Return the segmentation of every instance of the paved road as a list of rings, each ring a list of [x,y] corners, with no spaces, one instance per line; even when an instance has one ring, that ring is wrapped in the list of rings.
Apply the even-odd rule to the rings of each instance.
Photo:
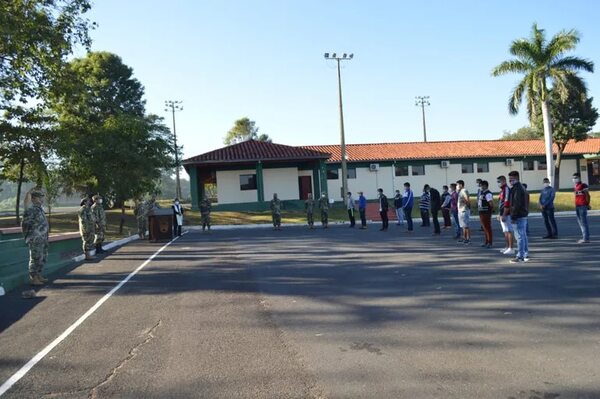
[[[457,245],[448,233],[436,238],[418,227],[412,236],[393,225],[386,234],[376,230],[356,231],[343,226],[313,231],[298,227],[275,232],[264,229],[189,233],[165,249],[38,363],[3,396],[9,398],[105,398],[109,397],[178,398],[504,398],[527,399],[600,398],[600,242],[576,246],[577,230],[573,217],[558,219],[563,238],[553,241],[531,238],[531,263],[512,265],[498,251]],[[0,385],[64,331],[121,280],[158,250],[160,244],[134,243],[120,249],[97,262],[80,265],[58,276],[32,301],[21,300],[15,292],[0,298]],[[592,236],[600,241],[600,217],[592,217]],[[532,220],[532,237],[542,235],[541,220]]]

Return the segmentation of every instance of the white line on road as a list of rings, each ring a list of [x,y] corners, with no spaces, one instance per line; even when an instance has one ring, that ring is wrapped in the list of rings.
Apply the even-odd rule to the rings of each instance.
[[[117,291],[148,264],[165,249],[180,237],[176,237],[158,250],[143,263],[133,271],[111,290],[99,300],[84,314],[51,343],[38,353],[28,362],[5,382],[0,387],[0,397],[6,392],[23,377],[40,361],[53,349],[66,338],[91,315]]]

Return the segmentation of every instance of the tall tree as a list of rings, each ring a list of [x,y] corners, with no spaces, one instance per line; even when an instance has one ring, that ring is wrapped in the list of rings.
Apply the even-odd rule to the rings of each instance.
[[[535,127],[526,126],[519,128],[516,132],[505,131],[502,136],[501,140],[535,140],[540,139],[543,135],[543,131]]]
[[[573,56],[564,55],[575,48],[580,39],[578,32],[574,30],[559,32],[548,41],[544,30],[538,28],[537,24],[533,24],[531,36],[529,39],[524,38],[513,41],[509,50],[515,58],[502,63],[493,69],[492,76],[498,76],[510,73],[516,73],[524,75],[523,79],[515,87],[510,97],[508,107],[511,114],[517,114],[524,95],[526,96],[530,120],[532,124],[535,117],[536,104],[540,104],[542,116],[548,169],[548,177],[553,182],[552,129],[548,93],[552,87],[562,100],[566,101],[570,91],[576,91],[580,93],[586,93],[586,87],[584,82],[577,74],[578,70],[593,72],[594,62]]]
[[[234,125],[228,132],[224,139],[224,144],[229,145],[238,143],[249,140],[256,140],[260,141],[271,142],[271,138],[266,134],[258,134],[259,129],[256,125],[256,122],[245,117],[235,121]]]
[[[582,141],[587,139],[598,118],[598,110],[592,106],[593,98],[588,98],[580,93],[574,92],[570,92],[566,100],[563,100],[555,90],[551,90],[548,99],[553,130],[553,140],[557,147],[557,151],[554,175],[555,176],[554,187],[559,189],[560,171],[560,165],[564,151],[569,141]],[[533,122],[540,130],[544,121],[538,116]]]

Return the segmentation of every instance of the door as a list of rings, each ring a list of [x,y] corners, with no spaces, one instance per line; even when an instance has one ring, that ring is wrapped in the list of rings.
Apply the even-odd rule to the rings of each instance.
[[[308,194],[312,194],[312,177],[310,176],[299,176],[299,186],[300,200],[304,200],[308,199]]]
[[[588,181],[590,186],[596,186],[600,185],[600,160],[589,160],[587,164],[588,174]]]

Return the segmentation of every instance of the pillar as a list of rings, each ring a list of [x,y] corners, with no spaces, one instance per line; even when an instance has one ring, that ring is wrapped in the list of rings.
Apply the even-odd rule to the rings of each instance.
[[[199,199],[202,195],[201,191],[203,187],[200,186],[200,182],[198,180],[198,172],[197,167],[191,166],[188,171],[190,179],[190,183],[191,201],[193,210],[199,210]]]
[[[264,191],[263,170],[263,166],[261,161],[258,161],[256,167],[257,190],[257,201],[260,203],[264,202]]]

